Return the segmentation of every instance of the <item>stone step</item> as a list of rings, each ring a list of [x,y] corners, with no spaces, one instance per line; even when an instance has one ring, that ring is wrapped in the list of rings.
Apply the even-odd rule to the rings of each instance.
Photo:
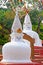
[[[43,45],[42,47],[36,46],[34,46],[34,49],[43,49]]]
[[[35,50],[42,51],[43,51],[43,49],[34,49],[35,52]]]
[[[34,53],[34,55],[40,55],[40,53]]]
[[[32,59],[32,62],[36,62],[41,63],[43,62],[43,59]]]
[[[35,49],[34,52],[35,53],[36,53],[40,54],[40,50],[39,49]]]
[[[36,50],[35,48],[34,53],[34,55],[43,55],[43,49],[38,50],[40,49]]]
[[[43,50],[43,49],[34,49],[34,51],[42,52]]]
[[[35,59],[43,59],[43,56],[41,55],[34,55]]]
[[[43,65],[43,61],[41,61],[41,65]]]
[[[43,48],[39,49],[34,49],[34,55],[38,55],[36,54],[40,55],[43,55]]]
[[[40,49],[40,55],[43,55],[43,49]]]
[[[41,63],[34,62],[30,63],[25,63],[17,64],[13,63],[11,64],[5,63],[1,63],[0,61],[0,65],[41,65]]]

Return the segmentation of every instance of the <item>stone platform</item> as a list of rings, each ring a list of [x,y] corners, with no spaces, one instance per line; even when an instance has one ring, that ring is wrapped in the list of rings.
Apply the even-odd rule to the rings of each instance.
[[[13,64],[4,63],[0,63],[0,65],[43,65],[41,63],[31,62],[33,63],[29,63],[21,64],[17,64],[11,63]]]
[[[5,63],[0,63],[0,65],[43,65],[43,47],[39,47],[35,46],[34,49],[34,57],[36,58],[32,59],[32,63],[27,64],[29,63],[23,64],[13,64],[15,63],[11,64]],[[0,56],[0,60],[3,58],[1,54]]]

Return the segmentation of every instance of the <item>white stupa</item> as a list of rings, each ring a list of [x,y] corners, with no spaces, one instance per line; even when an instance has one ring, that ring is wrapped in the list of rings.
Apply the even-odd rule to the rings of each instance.
[[[33,38],[35,39],[34,47],[35,46],[42,46],[41,41],[37,32],[33,31],[32,30],[32,24],[30,18],[31,17],[27,14],[26,14],[23,26],[23,33],[25,33],[29,35]]]
[[[11,40],[12,41],[7,43],[3,46],[2,51],[3,58],[1,62],[14,63],[30,63],[31,62],[30,55],[31,57],[31,53],[30,42],[24,39],[23,40],[23,36],[21,24],[17,13],[16,14],[12,27]]]

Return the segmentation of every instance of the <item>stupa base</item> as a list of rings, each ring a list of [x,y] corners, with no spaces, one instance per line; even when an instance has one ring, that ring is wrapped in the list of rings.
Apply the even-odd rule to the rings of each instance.
[[[3,59],[2,58],[1,63],[4,63],[2,62],[11,64],[13,63],[18,64],[24,63],[22,64],[27,63],[31,63],[33,62],[29,59],[30,60],[8,60]]]
[[[30,63],[17,63],[19,64],[11,63],[1,63],[0,61],[0,65],[42,65],[39,63],[34,62]]]

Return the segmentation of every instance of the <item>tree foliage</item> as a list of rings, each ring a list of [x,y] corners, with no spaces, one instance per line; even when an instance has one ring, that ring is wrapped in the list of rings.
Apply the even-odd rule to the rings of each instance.
[[[0,9],[0,44],[4,44],[9,41],[10,41],[10,39],[11,27],[14,19],[15,13],[9,9],[5,10],[7,9]],[[34,10],[30,12],[29,15],[30,15],[33,27],[33,30],[36,31],[38,26],[38,16],[42,14],[43,14],[43,13],[38,14],[40,13],[36,10]],[[40,25],[40,31],[39,35],[42,40],[43,38],[43,24],[41,22]],[[24,12],[23,11],[19,13],[20,19],[23,26],[24,18],[25,14],[23,17],[22,15],[26,13]]]

